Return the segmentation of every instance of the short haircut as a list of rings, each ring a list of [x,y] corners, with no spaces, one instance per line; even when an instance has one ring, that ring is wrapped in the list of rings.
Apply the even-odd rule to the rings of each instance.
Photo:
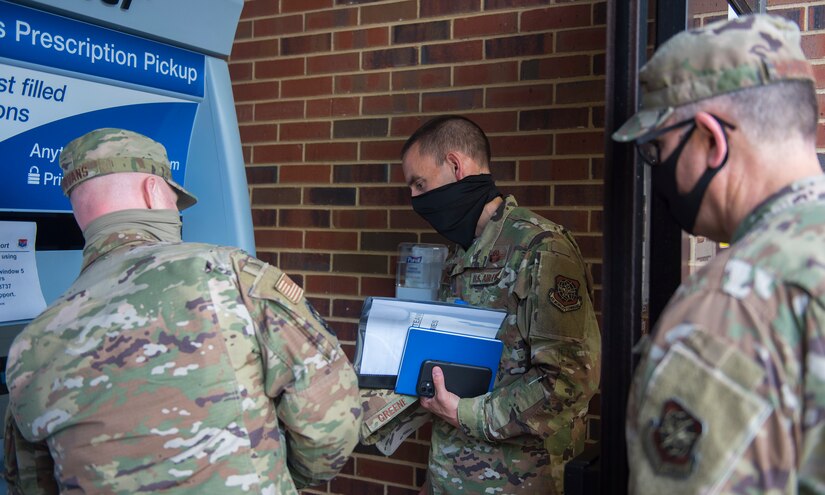
[[[679,107],[674,114],[676,120],[682,120],[690,117],[700,111],[712,112],[714,108],[723,108],[753,143],[780,143],[795,135],[815,143],[818,117],[818,106],[815,89],[810,81],[784,81],[766,86],[758,86],[740,90]]]
[[[452,151],[460,151],[476,160],[482,168],[489,168],[491,154],[489,141],[482,129],[476,124],[467,118],[456,115],[444,115],[432,119],[423,125],[411,135],[402,148],[401,155],[402,159],[415,143],[419,143],[419,152],[423,155],[434,156],[438,165],[445,161],[448,153]]]

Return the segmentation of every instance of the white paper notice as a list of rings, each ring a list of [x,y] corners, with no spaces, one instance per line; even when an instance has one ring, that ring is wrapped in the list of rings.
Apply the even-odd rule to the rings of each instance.
[[[0,221],[0,322],[4,322],[29,319],[33,318],[46,308],[45,301],[40,286],[35,257],[36,222],[22,222]]]
[[[495,337],[506,315],[504,311],[485,309],[462,305],[437,304],[391,299],[373,298],[367,317],[365,336],[360,369],[360,373],[366,375],[396,375],[401,362],[408,327],[416,327],[434,329],[480,337],[491,338]]]

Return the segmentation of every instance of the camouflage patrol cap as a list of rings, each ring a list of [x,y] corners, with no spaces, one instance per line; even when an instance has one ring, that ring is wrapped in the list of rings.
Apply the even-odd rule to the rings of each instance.
[[[61,185],[65,195],[69,196],[74,187],[91,178],[115,173],[134,172],[153,174],[164,179],[177,193],[177,206],[180,211],[195,204],[197,199],[172,179],[170,164],[164,146],[146,136],[127,130],[111,128],[102,128],[90,132],[72,141],[64,147],[60,155],[60,165],[64,172],[64,176]]]
[[[700,29],[682,32],[665,42],[641,70],[639,75],[642,101],[640,110],[612,135],[614,140],[624,142],[635,140],[662,125],[670,116],[676,107],[746,88],[768,85],[783,81],[808,80],[815,83],[813,72],[800,46],[800,33],[796,24],[783,18],[765,14],[753,14],[734,19],[714,22]]]

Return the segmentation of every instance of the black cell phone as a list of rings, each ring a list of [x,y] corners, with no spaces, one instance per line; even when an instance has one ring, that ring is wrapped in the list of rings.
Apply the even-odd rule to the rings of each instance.
[[[443,371],[446,389],[462,398],[468,398],[480,396],[488,392],[490,382],[492,378],[492,370],[486,367],[434,360],[425,360],[421,366],[416,388],[419,396],[424,397],[432,397],[436,394],[432,378],[432,370],[434,366],[439,366]]]

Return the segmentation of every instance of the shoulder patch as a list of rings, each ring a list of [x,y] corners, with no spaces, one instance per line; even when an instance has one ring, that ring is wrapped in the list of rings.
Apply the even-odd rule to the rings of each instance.
[[[563,312],[567,312],[580,309],[582,305],[582,298],[579,294],[580,284],[578,280],[561,275],[555,276],[555,286],[549,289],[548,295],[552,304],[557,308]]]
[[[292,303],[297,304],[302,298],[304,290],[289,277],[284,273],[282,272],[275,285],[276,290]]]
[[[704,430],[702,422],[678,401],[671,398],[663,403],[659,418],[650,425],[646,434],[645,445],[648,450],[648,455],[654,465],[654,469],[659,473],[677,478],[686,478],[694,471],[696,460],[696,445]]]

